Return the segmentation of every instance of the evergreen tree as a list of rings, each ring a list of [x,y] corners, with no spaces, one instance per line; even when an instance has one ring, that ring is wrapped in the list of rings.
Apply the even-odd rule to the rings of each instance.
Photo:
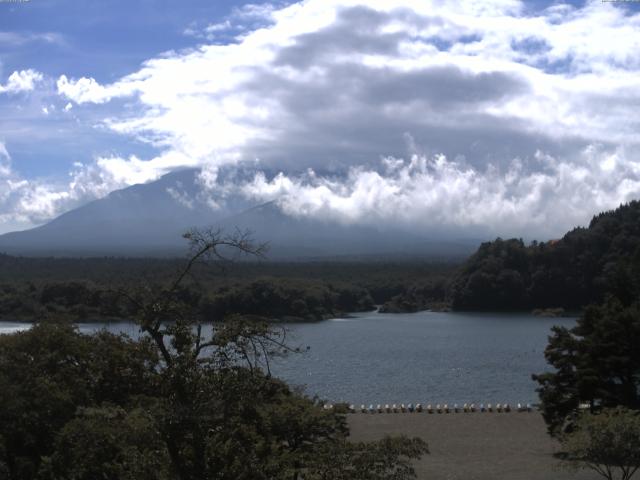
[[[552,434],[558,434],[568,416],[577,411],[581,403],[588,404],[592,411],[602,407],[623,406],[634,409],[640,409],[640,305],[636,303],[628,305],[613,297],[609,297],[603,305],[588,307],[573,329],[555,327],[545,352],[546,359],[556,371],[532,376],[540,384],[539,391],[543,414]]]

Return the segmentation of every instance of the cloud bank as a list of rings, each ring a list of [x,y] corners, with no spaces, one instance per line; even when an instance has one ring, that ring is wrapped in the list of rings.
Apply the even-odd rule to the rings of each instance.
[[[491,165],[482,170],[448,159],[442,154],[430,158],[415,153],[408,161],[391,157],[382,159],[380,171],[357,167],[351,168],[346,177],[335,179],[317,176],[312,170],[305,176],[294,178],[281,173],[270,179],[261,174],[242,186],[244,195],[262,201],[277,201],[285,213],[294,216],[320,217],[342,223],[362,223],[372,225],[392,225],[408,231],[418,231],[440,236],[445,233],[461,236],[465,234],[488,237],[509,234],[530,236],[532,231],[546,239],[565,231],[586,213],[601,211],[619,203],[637,198],[640,191],[640,164],[626,161],[623,150],[609,153],[588,146],[581,154],[580,166],[538,152],[526,166],[520,159],[515,159],[503,170]],[[531,170],[533,161],[537,163],[538,170]]]
[[[0,226],[5,227],[6,231],[28,228],[34,224],[42,223],[63,212],[71,205],[78,205],[106,195],[111,191],[128,185],[109,170],[110,159],[97,159],[96,163],[90,165],[76,164],[65,181],[53,181],[46,179],[29,180],[18,174],[13,167],[11,157],[4,144],[0,142],[0,210]]]
[[[96,192],[155,178],[175,168],[201,166],[211,180],[204,183],[217,203],[222,191],[262,201],[275,199],[290,215],[317,216],[342,222],[399,225],[426,231],[467,228],[492,234],[552,237],[577,224],[584,224],[592,214],[640,196],[640,117],[635,113],[640,105],[640,14],[596,0],[579,7],[557,4],[538,11],[516,0],[490,0],[481,2],[308,0],[285,6],[248,7],[199,30],[193,25],[184,29],[200,43],[191,50],[168,53],[145,62],[140,70],[107,85],[88,76],[76,79],[61,75],[56,82],[57,95],[79,108],[104,108],[101,127],[152,146],[160,152],[156,157],[104,157],[83,167],[90,179],[106,179]],[[216,180],[216,169],[250,166],[264,170],[231,186]],[[240,28],[249,13],[253,14],[251,28]]]

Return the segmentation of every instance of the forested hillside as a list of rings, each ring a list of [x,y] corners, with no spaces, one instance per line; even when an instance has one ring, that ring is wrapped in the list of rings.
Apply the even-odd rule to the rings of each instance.
[[[592,220],[587,228],[575,228],[560,239],[546,242],[534,242],[527,246],[519,239],[504,240],[499,238],[495,241],[482,244],[479,249],[462,267],[449,286],[448,295],[452,308],[456,310],[518,310],[561,307],[567,309],[578,309],[588,304],[600,302],[609,292],[622,299],[628,299],[640,292],[640,202],[633,201],[614,210],[598,214]]]

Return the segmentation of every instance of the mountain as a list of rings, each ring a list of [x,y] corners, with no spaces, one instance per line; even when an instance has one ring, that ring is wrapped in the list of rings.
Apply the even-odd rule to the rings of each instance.
[[[0,236],[0,252],[22,255],[87,256],[109,255],[126,256],[161,256],[182,254],[186,248],[181,234],[193,227],[220,226],[229,232],[235,229],[252,230],[255,240],[270,243],[269,257],[275,259],[370,257],[426,256],[463,257],[471,253],[478,243],[471,241],[434,241],[423,236],[377,227],[356,226],[286,215],[274,201],[256,206],[240,195],[229,195],[214,209],[207,202],[198,182],[198,170],[184,170],[168,174],[156,181],[115,191],[105,197],[70,211],[44,225],[25,231],[8,233]]]
[[[464,258],[474,250],[478,243],[463,240],[455,241],[436,241],[419,235],[388,229],[368,226],[348,225],[324,220],[289,216],[285,215],[274,201],[255,207],[225,219],[220,222],[223,227],[228,230],[235,228],[252,230],[255,239],[268,241],[270,245],[269,257],[278,259],[287,258],[359,258],[365,260],[369,258],[393,257],[434,256],[450,258]]]
[[[202,203],[193,201],[190,205],[176,198],[193,199],[197,190],[196,179],[197,170],[184,170],[165,175],[157,181],[133,186],[113,192],[105,197],[70,211],[41,226],[25,231],[10,233],[0,236],[0,250],[18,254],[59,255],[128,254],[135,255],[172,253],[185,245],[180,236],[188,228],[217,220],[229,212],[216,212]]]

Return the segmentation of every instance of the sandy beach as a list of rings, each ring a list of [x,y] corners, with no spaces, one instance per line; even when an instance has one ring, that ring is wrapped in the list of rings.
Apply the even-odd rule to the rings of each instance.
[[[421,437],[429,444],[430,453],[415,464],[419,479],[440,480],[591,480],[601,478],[589,471],[571,472],[558,468],[558,461],[552,456],[558,444],[547,435],[544,422],[539,412],[523,413],[469,413],[429,414],[419,413],[364,414],[360,413],[347,415],[353,440],[376,440],[387,434],[402,434]]]

